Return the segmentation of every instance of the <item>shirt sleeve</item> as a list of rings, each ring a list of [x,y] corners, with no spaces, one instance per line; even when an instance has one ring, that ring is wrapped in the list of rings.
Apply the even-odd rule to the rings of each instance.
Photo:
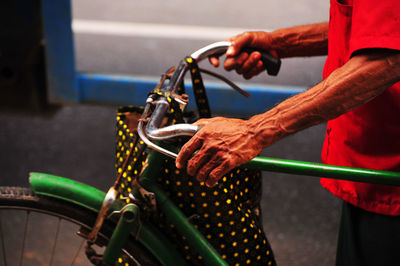
[[[400,50],[400,0],[353,0],[353,8],[351,34],[349,51],[351,55],[357,50],[369,48],[383,48]]]

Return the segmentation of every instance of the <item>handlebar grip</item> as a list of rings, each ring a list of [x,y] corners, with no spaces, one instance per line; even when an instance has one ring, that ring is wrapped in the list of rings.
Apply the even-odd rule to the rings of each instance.
[[[249,55],[253,52],[260,52],[261,56],[261,61],[263,62],[264,66],[265,67],[268,74],[269,75],[276,76],[278,73],[280,69],[281,64],[281,60],[270,54],[269,52],[255,49],[253,48],[244,48],[243,51],[248,53]]]

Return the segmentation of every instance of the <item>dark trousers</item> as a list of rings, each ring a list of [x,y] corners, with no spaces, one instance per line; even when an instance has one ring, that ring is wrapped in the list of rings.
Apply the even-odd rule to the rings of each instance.
[[[340,224],[336,264],[338,266],[366,266],[370,265],[379,266],[396,266],[400,265],[400,216],[391,216],[372,213],[356,207],[344,201],[342,208],[342,214]]]

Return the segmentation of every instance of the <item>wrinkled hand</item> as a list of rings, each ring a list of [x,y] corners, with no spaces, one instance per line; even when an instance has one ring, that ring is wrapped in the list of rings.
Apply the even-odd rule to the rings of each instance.
[[[203,126],[182,148],[176,161],[176,166],[181,169],[185,167],[188,174],[195,177],[200,182],[205,182],[207,186],[211,187],[216,185],[219,179],[235,167],[247,162],[259,154],[262,150],[262,146],[255,136],[252,127],[248,125],[246,120],[236,119],[231,119],[220,117],[209,119],[201,119],[194,124]],[[189,157],[197,150],[199,151],[191,158]]]
[[[278,57],[278,52],[274,49],[272,36],[268,33],[264,32],[246,32],[226,40],[232,42],[232,44],[228,49],[226,53],[226,58],[224,64],[224,68],[229,71],[234,70],[239,74],[243,76],[245,79],[249,79],[257,75],[265,70],[264,66],[261,60],[261,56],[260,52],[254,52],[250,54],[240,51],[245,47],[258,49],[263,50],[270,52],[273,56]],[[216,67],[220,66],[219,65],[219,59],[216,57],[210,57],[209,59],[211,64]]]

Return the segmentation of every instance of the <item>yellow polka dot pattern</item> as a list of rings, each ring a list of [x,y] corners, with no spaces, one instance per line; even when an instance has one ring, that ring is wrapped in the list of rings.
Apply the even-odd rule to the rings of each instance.
[[[136,265],[136,263],[130,258],[126,255],[125,254],[121,254],[121,255],[114,264],[115,265],[121,266],[125,266]]]
[[[238,168],[228,174],[221,179],[218,185],[213,188],[209,188],[202,183],[197,182],[193,177],[188,176],[174,167],[174,161],[168,159],[164,163],[157,181],[163,188],[167,195],[182,211],[189,218],[191,222],[204,236],[230,265],[275,265],[273,254],[262,228],[260,218],[261,176],[259,172]],[[131,187],[127,177],[132,178],[139,174],[142,164],[146,158],[147,154],[143,154],[145,147],[138,139],[135,133],[125,127],[124,115],[117,116],[116,166],[117,172],[122,173],[122,184],[120,190],[123,196],[129,194]],[[185,239],[180,236],[174,227],[166,221],[165,215],[161,214],[158,218],[153,221],[174,243],[187,260],[189,265],[204,265],[203,260],[196,251],[191,248]],[[133,152],[126,169],[121,169],[127,155],[126,150],[132,150]]]
[[[148,154],[145,152],[146,146],[139,138],[136,132],[132,132],[127,126],[124,122],[124,115],[120,114],[122,115],[117,116],[117,127],[116,156],[116,161],[115,166],[117,171],[117,175],[121,175],[122,176],[119,189],[120,194],[120,198],[125,198],[126,203],[129,203],[128,195],[132,192],[132,181],[140,174],[140,170],[144,164]],[[128,163],[124,168],[124,163],[128,155],[130,159]]]

